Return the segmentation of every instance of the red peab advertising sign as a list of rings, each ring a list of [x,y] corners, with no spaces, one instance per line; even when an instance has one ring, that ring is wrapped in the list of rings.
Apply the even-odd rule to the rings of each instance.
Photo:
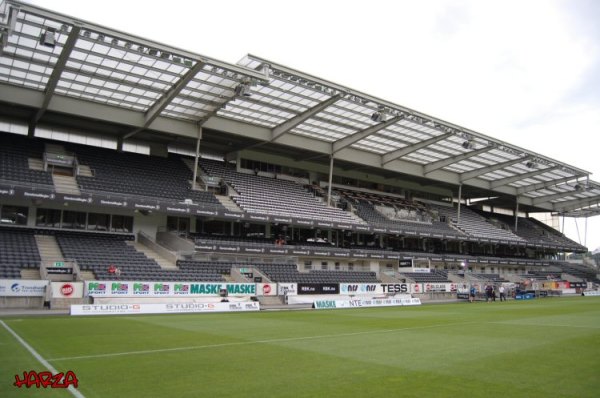
[[[61,286],[60,290],[62,294],[63,295],[68,297],[72,295],[74,291],[74,286],[68,283],[65,283],[65,284]]]

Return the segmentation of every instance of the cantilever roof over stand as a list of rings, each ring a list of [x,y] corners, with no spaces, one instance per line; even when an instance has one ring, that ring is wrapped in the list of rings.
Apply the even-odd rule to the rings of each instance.
[[[586,209],[578,214],[600,214],[600,184],[589,180],[589,173],[567,164],[416,111],[309,75],[256,56],[248,55],[235,65],[121,32],[16,1],[5,1],[0,6],[0,103],[35,110],[29,117],[31,127],[46,121],[46,116],[87,118],[120,125],[121,141],[143,134],[168,135],[196,138],[200,126],[247,139],[248,147],[267,145],[269,149],[302,148],[314,159],[333,157],[335,161],[349,162],[429,183],[440,183],[462,189],[463,197],[511,198],[523,209],[569,213]],[[0,109],[0,114],[11,114]]]

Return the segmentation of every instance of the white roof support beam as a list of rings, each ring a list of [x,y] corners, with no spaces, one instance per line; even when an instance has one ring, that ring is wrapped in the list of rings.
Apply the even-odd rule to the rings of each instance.
[[[566,177],[555,180],[537,183],[522,187],[517,188],[517,195],[521,195],[528,192],[531,192],[543,189],[546,189],[559,184],[568,182],[573,180],[577,178],[577,176],[569,176],[571,177]]]
[[[585,198],[555,203],[553,206],[555,211],[561,212],[566,211],[570,211],[600,203],[600,199],[597,197],[589,197]]]
[[[145,114],[143,126],[132,131],[126,134],[122,137],[124,140],[129,138],[141,131],[147,128],[185,87],[201,70],[205,64],[202,62],[197,62],[194,66],[173,85],[164,95],[154,102],[154,103]]]
[[[559,192],[554,194],[546,195],[545,195],[541,197],[537,197],[532,199],[532,205],[537,205],[550,202],[556,199],[562,198],[566,196],[571,196],[575,195],[580,192],[573,190],[569,190],[571,191]]]
[[[334,154],[342,149],[351,145],[367,137],[392,125],[404,119],[404,116],[398,116],[391,119],[372,126],[345,137],[337,141],[333,142],[332,147],[332,154]]]
[[[518,181],[528,178],[534,177],[559,168],[559,166],[552,167],[540,170],[536,170],[529,172],[497,180],[490,183],[490,188],[492,189],[512,183]]]
[[[391,162],[405,155],[435,143],[443,140],[453,135],[453,133],[446,133],[441,135],[433,137],[399,149],[386,153],[382,155],[382,167],[386,164]]]
[[[275,141],[288,132],[308,119],[322,111],[333,104],[337,101],[342,97],[339,93],[305,111],[280,124],[272,129],[272,136],[271,141]]]
[[[459,178],[461,182],[473,179],[479,176],[498,170],[514,165],[514,164],[526,161],[530,158],[525,156],[524,158],[520,158],[484,167],[470,171],[461,173]]]
[[[64,68],[73,50],[78,39],[81,28],[77,25],[73,25],[57,61],[46,85],[43,103],[34,116],[31,121],[31,125],[35,126],[41,118],[47,109],[50,102],[54,94],[57,85],[64,70]]]
[[[486,152],[492,149],[491,147],[485,147],[473,151],[464,153],[444,159],[430,163],[424,166],[424,176],[434,171],[439,169],[459,162]]]

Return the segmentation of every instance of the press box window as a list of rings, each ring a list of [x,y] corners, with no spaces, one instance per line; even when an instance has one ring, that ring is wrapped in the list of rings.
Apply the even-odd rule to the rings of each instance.
[[[59,228],[61,221],[61,210],[38,208],[36,215],[36,226],[47,227]]]
[[[27,224],[28,211],[27,207],[8,206],[4,205],[6,206],[2,206],[0,218],[0,224],[23,225]]]

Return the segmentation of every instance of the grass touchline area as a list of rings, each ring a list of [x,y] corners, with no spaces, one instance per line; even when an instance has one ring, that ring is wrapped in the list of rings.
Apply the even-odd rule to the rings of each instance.
[[[516,397],[596,397],[600,387],[600,300],[595,297],[572,297],[489,303],[461,303],[400,307],[241,313],[73,317],[61,316],[5,317],[1,320],[28,344],[58,372],[72,371],[78,378],[78,392],[87,398],[111,396],[142,397],[239,397],[366,397],[398,396],[407,397],[486,397],[498,395]],[[18,388],[14,386],[15,376],[30,371],[42,372],[46,370],[4,327],[0,330],[0,397],[71,397],[65,389]]]

